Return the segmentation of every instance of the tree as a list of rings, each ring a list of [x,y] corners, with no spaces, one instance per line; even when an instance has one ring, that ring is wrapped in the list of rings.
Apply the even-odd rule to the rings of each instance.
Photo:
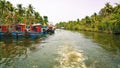
[[[12,4],[11,4],[8,0],[6,4],[7,10],[8,19],[6,19],[10,21],[6,23],[11,24],[13,23],[13,16],[14,8]]]
[[[30,3],[29,5],[26,12],[27,18],[28,25],[29,23],[33,23],[33,14],[34,12],[33,7]]]
[[[91,20],[90,20],[89,16],[87,16],[85,17],[86,23],[87,24],[91,24]]]
[[[111,3],[106,3],[105,6],[106,4],[105,9],[106,13],[108,16],[111,12],[112,14],[113,9],[112,5],[109,4]]]
[[[110,15],[113,11],[113,9],[112,4],[111,6],[109,2],[107,3],[106,3],[104,8],[102,8],[100,12],[99,11],[100,15],[105,16],[109,16],[109,13]]]
[[[114,13],[119,14],[120,14],[120,4],[116,3],[116,5],[114,9]]]
[[[5,0],[1,0],[0,5],[1,3],[1,15],[5,14],[4,13],[5,8],[6,10],[5,5],[6,1]]]
[[[4,12],[6,8],[5,3],[7,2],[5,0],[1,0],[0,3],[1,14],[0,12],[1,16],[0,22],[1,20],[2,24],[4,22],[3,19],[4,15],[3,17],[4,13]]]
[[[47,16],[43,16],[44,24],[44,25],[48,25],[48,17]]]

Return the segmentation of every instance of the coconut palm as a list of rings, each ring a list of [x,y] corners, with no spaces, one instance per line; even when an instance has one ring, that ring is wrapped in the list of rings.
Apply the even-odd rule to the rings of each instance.
[[[30,4],[29,3],[28,9],[31,15],[34,13],[33,6]]]
[[[4,12],[6,8],[5,5],[6,1],[5,0],[1,0],[0,3],[1,14],[0,12],[1,16],[0,21],[3,23],[4,20],[3,19]]]
[[[6,14],[7,13],[8,17],[7,21],[8,20],[10,21],[5,23],[9,24],[12,24],[13,22],[13,16],[14,8],[12,4],[8,1],[6,3],[7,10]]]
[[[48,17],[47,16],[43,16],[44,21],[43,19],[44,22],[44,25],[48,25]]]
[[[27,21],[27,24],[37,22],[43,22],[43,19],[38,12],[36,12],[31,4],[28,5],[30,6],[26,7],[28,8],[22,7],[22,4],[18,4],[16,9],[9,1],[4,0],[0,0],[0,16],[1,14],[0,19],[0,24],[2,22],[3,23],[12,24],[13,23],[17,23],[21,22],[22,23],[26,23]],[[47,17],[46,17],[44,21],[45,21],[46,24],[48,22]]]
[[[25,8],[21,6],[23,5],[22,4],[18,4],[17,7],[17,14],[18,22],[19,22],[23,23],[24,21],[25,12]]]
[[[89,16],[87,16],[85,17],[86,23],[87,24],[91,24],[91,21]]]
[[[23,9],[22,4],[19,4],[17,5],[18,9],[17,7],[18,11],[18,14],[21,16],[23,16],[25,11],[24,12],[24,7]]]
[[[106,3],[105,6],[106,4],[105,8],[107,16],[108,15],[111,13],[112,13],[113,9],[112,5],[109,4],[111,3]]]
[[[27,24],[32,23],[34,23],[32,21],[34,20],[32,18],[34,17],[32,17],[34,12],[33,7],[30,3],[26,11]]]
[[[5,6],[6,1],[5,0],[1,0],[0,2],[1,6],[0,5],[1,9],[1,15],[3,15],[4,14]]]
[[[100,15],[105,16],[109,16],[109,13],[110,15],[113,11],[113,9],[112,5],[110,5],[109,1],[107,4],[106,2],[104,9],[103,7],[99,13]]]
[[[114,9],[114,13],[116,13],[120,14],[120,4],[116,3],[116,7]]]

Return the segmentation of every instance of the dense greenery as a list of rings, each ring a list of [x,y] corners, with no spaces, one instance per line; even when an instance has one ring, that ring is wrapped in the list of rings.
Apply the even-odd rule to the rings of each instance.
[[[29,24],[32,23],[37,23],[46,24],[48,20],[46,15],[45,17],[40,16],[40,14],[34,10],[33,6],[30,4],[29,5],[27,8],[22,6],[22,4],[18,4],[17,7],[14,7],[13,4],[12,4],[8,1],[4,0],[0,0],[0,16],[1,14],[0,19],[0,24],[6,24],[21,23]]]
[[[56,23],[57,28],[59,28],[64,27],[65,29],[72,30],[78,30],[93,31],[101,32],[112,33],[120,33],[120,4],[116,3],[116,6],[113,6],[109,4],[111,3],[106,3],[104,7],[98,12],[100,13],[94,13],[94,14],[90,16],[87,16],[84,18],[80,20],[78,18],[77,21],[62,22],[61,22],[57,24]]]

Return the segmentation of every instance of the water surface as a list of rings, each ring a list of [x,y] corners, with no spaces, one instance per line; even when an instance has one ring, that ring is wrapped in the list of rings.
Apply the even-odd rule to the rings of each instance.
[[[63,30],[58,30],[60,29],[56,30],[55,34],[51,35],[38,39],[17,39],[19,40],[11,39],[1,40],[0,45],[0,68],[120,68],[120,41],[120,36],[118,35],[113,35],[100,33],[86,32],[75,32]]]

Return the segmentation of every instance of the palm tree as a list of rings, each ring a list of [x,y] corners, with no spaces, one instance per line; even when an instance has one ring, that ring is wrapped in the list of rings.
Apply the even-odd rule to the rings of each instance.
[[[109,2],[105,4],[105,7],[100,10],[99,14],[103,16],[104,17],[105,15],[105,17],[112,13],[113,11],[113,9],[112,4],[111,6]]]
[[[116,6],[114,8],[114,13],[116,13],[120,14],[120,4],[116,3]]]
[[[11,24],[13,23],[13,16],[14,8],[12,4],[8,1],[7,1],[6,5],[7,9],[7,13],[9,14],[7,14],[9,18],[6,20],[8,20],[10,21],[6,23]]]
[[[33,6],[30,4],[29,3],[28,9],[31,15],[32,13],[33,15],[34,9],[33,11]]]
[[[6,1],[5,0],[1,0],[0,5],[1,3],[1,15],[3,15],[4,14],[5,6]]]
[[[23,9],[22,4],[18,4],[17,6],[18,8],[18,12],[20,16],[23,16],[23,11],[24,13]]]
[[[88,16],[85,17],[86,23],[87,24],[91,24],[90,17]]]
[[[39,13],[40,12],[34,12],[36,22],[42,24],[43,24],[43,20]]]
[[[29,24],[30,23],[34,23],[32,21],[34,20],[32,18],[34,17],[32,17],[34,12],[33,7],[30,3],[26,11],[27,23]]]
[[[38,12],[34,12],[35,17],[35,21],[38,22],[40,21],[38,21],[40,14]]]
[[[106,4],[105,8],[107,16],[108,15],[111,13],[112,13],[113,9],[112,5],[109,4],[111,3],[106,3],[105,6]]]
[[[94,13],[93,15],[95,22],[97,19],[97,13]]]
[[[43,16],[44,20],[44,25],[48,25],[48,17],[47,16]]]
[[[30,23],[37,22],[41,22],[42,24],[43,20],[43,19],[38,12],[34,11],[34,9],[32,5],[30,3],[28,7],[29,8],[26,8],[22,7],[22,4],[18,4],[16,9],[14,6],[13,8],[13,5],[8,1],[4,0],[0,0],[0,16],[1,14],[0,19],[0,24],[2,22],[3,23],[7,23],[8,24],[22,22],[26,23],[27,21],[28,25]],[[48,17],[46,16],[45,15],[44,20],[44,21],[46,25],[48,21]]]
[[[80,21],[78,17],[77,22],[78,24]]]
[[[1,21],[3,24],[3,18],[4,12],[6,8],[5,5],[6,1],[5,0],[1,0],[0,3],[1,14],[0,12],[1,16],[0,22]]]
[[[17,7],[18,7],[17,10],[18,16],[17,14],[18,22],[22,22],[23,24],[24,20],[25,13],[25,9],[26,8],[22,7],[22,4],[18,4]]]

